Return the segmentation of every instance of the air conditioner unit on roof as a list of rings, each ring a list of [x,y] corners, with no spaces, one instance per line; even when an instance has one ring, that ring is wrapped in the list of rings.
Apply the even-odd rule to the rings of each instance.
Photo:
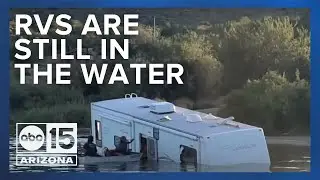
[[[189,114],[187,115],[186,116],[186,121],[188,122],[192,122],[192,123],[196,122],[200,122],[203,121],[200,115],[198,114]]]
[[[158,114],[170,113],[175,112],[175,107],[172,103],[166,102],[159,102],[151,104],[149,108],[150,108],[150,112],[152,112]]]

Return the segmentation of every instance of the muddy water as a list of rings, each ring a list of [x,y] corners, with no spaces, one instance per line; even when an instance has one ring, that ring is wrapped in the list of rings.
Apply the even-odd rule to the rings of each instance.
[[[248,164],[236,166],[228,167],[211,167],[187,165],[183,166],[179,164],[169,161],[160,160],[157,162],[152,162],[142,163],[138,162],[128,163],[108,163],[88,166],[80,165],[76,168],[63,168],[55,167],[57,168],[21,167],[15,167],[15,140],[13,137],[10,141],[10,172],[46,172],[50,171],[63,172],[77,172],[96,171],[100,172],[121,171],[138,172],[142,171],[163,172],[195,171],[198,172],[263,172],[267,171],[276,172],[310,172],[310,146],[306,145],[299,145],[283,144],[279,143],[268,146],[272,162],[271,167],[267,167],[262,164]],[[79,139],[80,142],[84,142],[84,139]]]

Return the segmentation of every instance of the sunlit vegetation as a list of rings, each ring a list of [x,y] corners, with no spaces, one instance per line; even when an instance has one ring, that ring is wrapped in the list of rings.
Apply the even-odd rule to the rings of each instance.
[[[143,16],[139,27],[140,35],[130,39],[130,63],[179,63],[184,66],[183,85],[176,84],[163,86],[149,85],[147,79],[142,81],[142,86],[117,84],[111,85],[85,85],[78,68],[73,69],[72,84],[67,86],[19,84],[19,74],[12,67],[10,89],[11,123],[20,122],[78,122],[80,127],[88,127],[90,118],[89,105],[92,101],[123,97],[125,93],[135,92],[141,96],[164,99],[184,106],[183,101],[188,102],[186,107],[193,109],[200,109],[218,108],[218,114],[223,117],[234,116],[238,121],[262,127],[267,134],[298,133],[309,133],[310,71],[310,36],[308,19],[306,14],[289,16],[288,13],[282,14],[277,11],[276,16],[268,16],[264,14],[261,18],[259,14],[240,17],[232,17],[232,12],[214,12],[218,14],[230,14],[225,20],[210,21],[210,14],[208,10],[208,21],[203,15],[203,19],[200,23],[199,18],[189,19],[185,22],[183,17],[176,15],[171,18],[159,18],[155,30],[152,26],[153,16],[147,18]],[[83,38],[87,46],[97,59],[100,52],[96,52],[100,37],[94,36],[81,37],[74,33],[68,37],[70,42],[70,49],[75,48],[76,38]],[[83,11],[81,15],[72,17],[77,20],[73,21],[74,31],[80,31],[83,25]],[[18,38],[13,33],[15,23],[10,23],[11,37],[13,41]],[[54,33],[49,33],[49,38],[57,38]],[[179,17],[183,21],[176,21]],[[10,54],[14,54],[13,47]],[[134,78],[134,71],[130,77]],[[192,14],[197,17],[197,12]],[[12,62],[16,61],[12,57]]]

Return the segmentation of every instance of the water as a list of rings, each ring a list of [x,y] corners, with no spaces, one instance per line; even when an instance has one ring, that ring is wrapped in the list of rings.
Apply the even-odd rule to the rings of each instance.
[[[80,165],[76,168],[46,167],[15,167],[15,138],[10,138],[10,163],[9,168],[10,172],[57,172],[142,172],[140,171],[149,172],[179,172],[183,171],[194,172],[262,172],[268,171],[275,172],[310,172],[310,146],[296,146],[283,144],[271,145],[268,146],[272,162],[271,167],[267,167],[262,164],[244,164],[236,166],[222,167],[212,167],[188,165],[183,166],[179,164],[170,161],[160,160],[157,162],[152,162],[152,161],[144,163],[137,162],[123,163],[111,163],[100,164],[88,166]],[[79,139],[79,142],[85,142],[85,139]]]

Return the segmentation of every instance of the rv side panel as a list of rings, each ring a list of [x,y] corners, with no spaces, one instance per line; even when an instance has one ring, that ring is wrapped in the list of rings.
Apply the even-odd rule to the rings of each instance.
[[[102,115],[101,117],[103,129],[103,147],[106,147],[110,149],[114,149],[116,144],[119,143],[120,138],[121,136],[125,136],[128,140],[131,140],[132,138],[132,133],[131,124],[130,122],[122,123],[121,123],[115,119],[112,119],[112,117],[107,117]]]
[[[159,154],[159,158],[168,158],[168,155],[169,155],[170,159],[180,163],[180,155],[183,148],[186,147],[193,149],[196,153],[195,154],[195,159],[197,164],[201,162],[199,157],[200,153],[199,145],[199,141],[195,139],[192,139],[173,134],[167,131],[161,130],[160,129],[159,138]],[[170,154],[166,154],[166,153],[170,152]]]
[[[131,138],[135,139],[131,147],[134,152],[139,152],[141,148],[139,139],[141,134],[149,137],[153,138],[153,131],[156,127],[159,131],[159,138],[156,142],[157,154],[158,158],[166,158],[172,160],[176,162],[180,162],[180,156],[181,150],[180,145],[189,147],[193,149],[197,152],[197,160],[199,164],[201,160],[200,143],[198,140],[198,137],[171,129],[166,127],[155,124],[139,119],[123,114],[116,112],[97,106],[93,105],[93,109],[92,111],[95,115],[91,118],[100,118],[102,113],[106,117],[113,117],[113,119],[117,119],[126,122],[132,122],[131,126],[132,128],[131,132],[132,134]],[[103,135],[104,137],[109,136],[105,132]],[[105,145],[109,146],[111,142],[107,142]],[[94,122],[93,127],[94,129]]]
[[[113,116],[107,113],[102,110],[95,107],[92,110],[91,119],[92,117],[91,123],[92,121],[92,133],[93,135],[98,148],[98,153],[102,155],[103,153],[103,149],[105,148],[114,149],[117,142],[118,144],[119,141],[121,136],[126,136],[128,140],[132,139],[133,137],[132,122],[128,120],[123,119],[116,116]]]
[[[220,166],[236,164],[263,164],[270,165],[270,161],[268,149],[264,134],[262,129],[258,128],[252,128],[254,129],[240,130],[232,132],[216,134],[209,137],[203,139],[202,146],[203,151],[202,158],[203,164],[211,165],[216,166]]]
[[[186,147],[192,148],[196,151],[198,155],[200,155],[199,144],[199,142],[196,137],[191,137],[185,134],[181,134],[178,132],[154,125],[150,124],[145,124],[135,121],[135,136],[137,140],[136,142],[135,140],[135,147],[137,147],[136,151],[140,152],[140,142],[138,139],[141,135],[147,137],[153,138],[154,140],[154,136],[153,134],[154,128],[159,128],[159,136],[158,140],[156,140],[157,153],[158,159],[168,159],[179,163],[180,161],[180,154],[182,149],[181,146]],[[199,161],[199,156],[195,158]]]

